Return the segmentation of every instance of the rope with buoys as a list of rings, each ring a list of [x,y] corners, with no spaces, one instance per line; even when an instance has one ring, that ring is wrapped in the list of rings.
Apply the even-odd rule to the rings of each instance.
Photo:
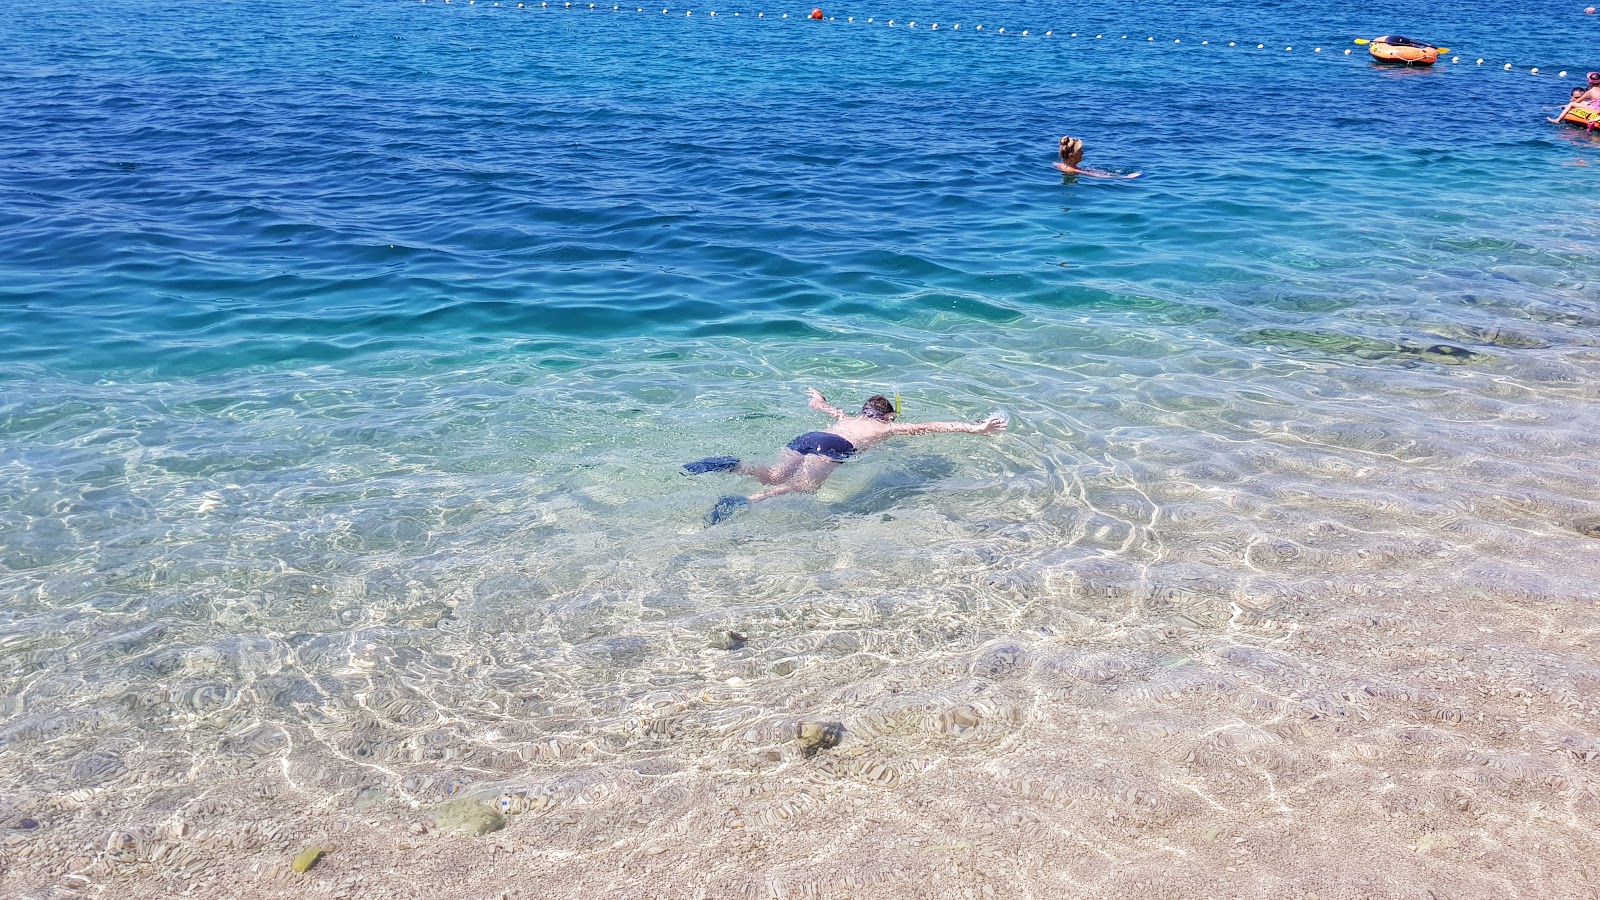
[[[1522,67],[1510,62],[1479,57],[1472,61],[1472,67],[1511,72],[1525,71],[1531,76],[1566,78],[1570,75],[1567,67],[1547,66]],[[1032,27],[1019,30],[1002,27],[987,30],[980,24],[967,30],[997,37],[1087,39],[1087,33],[1071,32],[1060,36],[1053,27],[1042,31]],[[1173,38],[1169,45],[1164,38],[1148,35],[1141,44],[1171,47],[1176,45],[1223,47],[1221,40]],[[901,21],[892,18],[880,21],[876,16],[860,20],[854,16],[846,16],[841,25],[877,25],[915,29],[919,27],[916,20]],[[841,22],[838,17],[826,15],[822,9],[815,8],[799,16],[799,21]],[[551,10],[551,0],[541,0],[535,5],[524,0],[515,4],[515,10]],[[962,23],[944,25],[933,21],[922,28],[927,31],[957,32],[962,30]],[[1332,53],[1324,54],[1323,47],[1315,46],[1308,53],[1328,59],[1352,56],[1352,49],[1345,49],[1342,54]],[[478,6],[478,0],[467,0],[464,4],[449,0],[416,0],[421,5],[429,4]],[[588,2],[587,10],[610,12],[627,12],[618,5],[605,6]],[[758,12],[753,18],[770,22],[791,20],[787,12],[773,19],[768,19],[763,12]],[[1226,47],[1251,49],[1249,41],[1227,41]],[[1450,56],[1448,68],[1463,64],[1463,56],[1457,54]],[[512,8],[510,2],[495,1],[484,5],[496,8]],[[571,9],[574,4],[568,0],[558,0],[557,10]],[[1439,52],[1438,62],[1444,63],[1448,48],[1436,48]],[[1268,44],[1258,41],[1252,49],[1267,52]],[[1296,45],[1288,44],[1279,52],[1294,53]],[[1105,32],[1094,34],[1093,40],[1105,40]],[[684,10],[684,18],[693,18],[694,10]],[[660,9],[663,15],[671,14],[671,7]],[[733,17],[751,18],[735,10]],[[1130,40],[1130,34],[1120,34],[1120,40]],[[635,14],[645,13],[644,7],[636,7]],[[719,12],[709,11],[707,17],[717,17]],[[1594,14],[1594,7],[1583,10],[1588,14]],[[1357,39],[1358,44],[1366,39]]]

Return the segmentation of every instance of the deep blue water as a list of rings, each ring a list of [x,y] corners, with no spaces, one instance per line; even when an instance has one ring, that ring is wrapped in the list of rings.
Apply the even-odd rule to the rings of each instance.
[[[1174,4],[1077,14],[1022,5],[829,11],[858,23],[739,18],[516,8],[415,3],[113,4],[8,9],[0,111],[11,124],[0,190],[8,374],[196,376],[253,366],[364,365],[408,351],[509,354],[531,362],[633,339],[837,342],[836,331],[890,331],[908,341],[931,328],[1016,326],[1040,311],[1147,302],[1158,317],[1221,304],[1230,327],[1251,319],[1287,277],[1361,305],[1428,278],[1523,262],[1579,278],[1594,214],[1594,142],[1541,122],[1573,82],[1524,73],[1599,67],[1595,21],[1555,2],[1500,15],[1401,3],[1357,15],[1301,5],[1249,5],[1217,13]],[[1340,50],[1393,25],[1455,45],[1468,68],[1386,72]],[[1092,163],[1149,173],[1142,183],[1064,185],[1047,167],[1058,131],[1086,138]]]

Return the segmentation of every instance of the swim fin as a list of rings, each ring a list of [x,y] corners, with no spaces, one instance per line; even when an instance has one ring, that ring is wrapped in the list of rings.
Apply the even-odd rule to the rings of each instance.
[[[682,467],[686,474],[695,475],[716,472],[730,471],[738,467],[740,463],[739,458],[728,456],[723,457],[710,457],[686,464]]]
[[[737,510],[750,505],[748,498],[740,496],[726,496],[719,499],[710,511],[707,521],[708,526],[716,525],[730,518]]]

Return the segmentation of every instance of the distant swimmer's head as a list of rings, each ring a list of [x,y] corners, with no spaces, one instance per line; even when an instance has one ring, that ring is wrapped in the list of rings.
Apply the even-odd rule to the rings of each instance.
[[[875,395],[867,400],[863,405],[861,412],[863,417],[884,421],[892,421],[896,415],[892,401],[882,395]]]
[[[1069,136],[1065,136],[1061,138],[1059,147],[1061,160],[1071,166],[1075,166],[1083,160],[1084,148],[1082,140]]]

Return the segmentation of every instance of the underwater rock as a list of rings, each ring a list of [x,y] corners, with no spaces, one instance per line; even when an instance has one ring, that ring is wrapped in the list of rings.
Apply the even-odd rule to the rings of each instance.
[[[1600,520],[1591,520],[1577,523],[1575,527],[1578,533],[1587,537],[1596,538],[1600,538]]]
[[[748,641],[747,636],[739,632],[728,630],[712,632],[708,644],[713,648],[728,651],[733,651],[743,648]]]
[[[295,873],[304,873],[311,869],[323,856],[325,851],[320,847],[313,845],[304,849],[293,858],[292,868]]]
[[[499,830],[506,825],[505,818],[497,811],[475,801],[462,799],[449,802],[440,806],[434,815],[435,825],[478,837]]]
[[[799,724],[797,731],[797,741],[804,755],[809,758],[821,750],[833,748],[841,742],[845,731],[841,722],[807,721]]]
[[[1441,362],[1466,362],[1477,358],[1482,355],[1465,348],[1449,345],[1439,344],[1427,347],[1420,353],[1425,357]]]

